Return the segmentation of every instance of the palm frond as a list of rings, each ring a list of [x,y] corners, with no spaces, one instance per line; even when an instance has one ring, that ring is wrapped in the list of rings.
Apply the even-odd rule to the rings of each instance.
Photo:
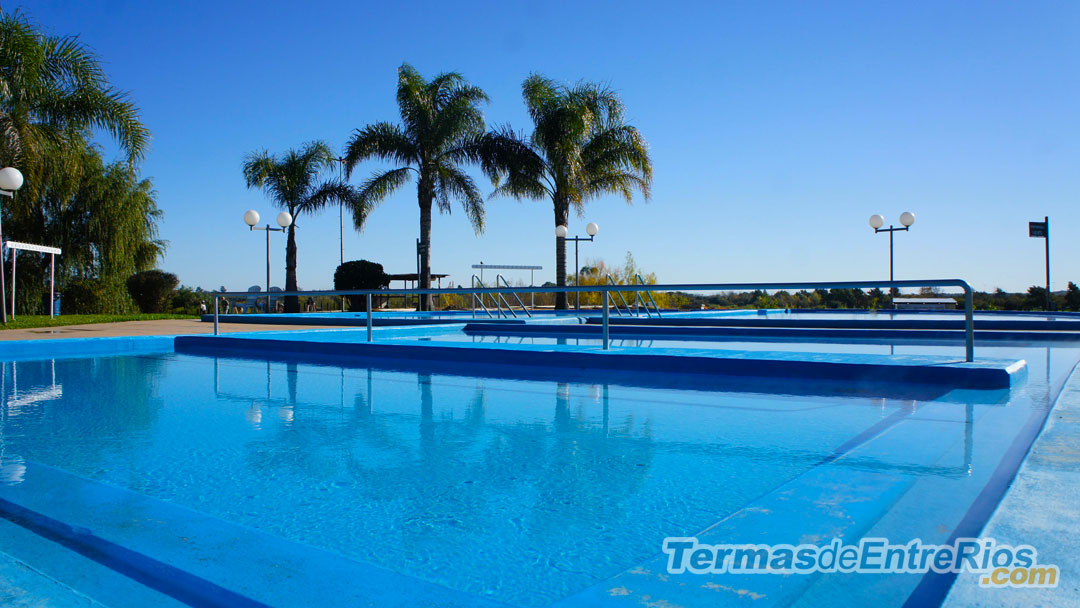
[[[414,169],[410,167],[401,167],[395,169],[374,173],[360,186],[355,203],[354,214],[354,225],[358,230],[362,228],[367,214],[392,193],[408,182]],[[358,216],[357,210],[362,211]]]
[[[470,176],[455,167],[445,165],[440,167],[437,176],[436,193],[441,202],[440,207],[444,211],[449,211],[448,199],[455,198],[460,201],[476,233],[479,234],[483,232],[485,215],[483,195]]]
[[[396,125],[385,122],[379,122],[357,130],[347,143],[344,157],[347,176],[351,176],[352,172],[358,163],[373,158],[379,158],[401,164],[415,163],[418,159],[415,143],[411,140],[406,132]]]

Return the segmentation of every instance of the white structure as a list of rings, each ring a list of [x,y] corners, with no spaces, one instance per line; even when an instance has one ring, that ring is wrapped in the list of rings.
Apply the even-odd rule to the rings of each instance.
[[[18,169],[11,167],[6,167],[0,170],[0,196],[5,196],[14,199],[14,192],[21,188],[24,182],[23,176]],[[5,325],[7,321],[7,306],[4,300],[6,297],[6,290],[4,284],[4,276],[2,265],[0,265],[0,314]],[[2,241],[2,230],[0,230],[0,241]],[[2,255],[0,255],[0,262],[2,262]]]
[[[52,247],[11,241],[7,241],[4,246],[11,251],[11,317],[14,318],[15,314],[16,268],[16,252],[20,250],[37,252],[50,254],[50,299],[49,310],[50,318],[54,317],[55,301],[54,279],[55,277],[55,256],[62,253],[61,249]]]
[[[955,309],[957,304],[956,300],[952,298],[943,297],[941,298],[893,298],[893,305],[895,310],[948,310]]]

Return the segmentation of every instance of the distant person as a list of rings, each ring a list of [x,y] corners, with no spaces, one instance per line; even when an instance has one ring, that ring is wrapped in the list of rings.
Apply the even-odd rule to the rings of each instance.
[[[205,301],[205,300],[200,302],[200,313],[202,314],[206,314],[207,312],[207,305]]]

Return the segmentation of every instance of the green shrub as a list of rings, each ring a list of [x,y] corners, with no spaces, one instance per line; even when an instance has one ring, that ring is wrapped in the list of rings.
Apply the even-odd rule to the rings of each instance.
[[[128,292],[143,313],[161,313],[166,311],[168,300],[179,283],[176,275],[159,270],[149,270],[134,274],[128,278],[126,283]]]
[[[209,294],[199,289],[194,289],[185,286],[181,286],[172,293],[168,299],[168,312],[179,314],[200,314],[200,304],[206,301],[208,308],[212,306]]]
[[[389,283],[389,276],[385,273],[381,264],[376,263],[365,260],[356,260],[343,263],[336,270],[334,276],[334,286],[336,290],[349,290],[380,289],[386,287]],[[361,312],[366,310],[366,298],[360,297],[348,298],[350,312]]]
[[[129,314],[136,311],[136,306],[121,282],[117,281],[110,281],[94,278],[92,279],[78,279],[70,281],[66,284],[62,292],[61,314]]]

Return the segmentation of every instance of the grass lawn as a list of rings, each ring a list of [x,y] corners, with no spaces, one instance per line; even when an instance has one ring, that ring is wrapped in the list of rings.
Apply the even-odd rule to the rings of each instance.
[[[89,315],[59,315],[52,319],[46,315],[20,315],[13,319],[9,318],[7,325],[0,325],[0,329],[23,329],[84,324],[106,323],[128,321],[160,320],[177,319],[193,319],[200,318],[196,315],[176,314],[128,314],[124,315],[93,314]]]

